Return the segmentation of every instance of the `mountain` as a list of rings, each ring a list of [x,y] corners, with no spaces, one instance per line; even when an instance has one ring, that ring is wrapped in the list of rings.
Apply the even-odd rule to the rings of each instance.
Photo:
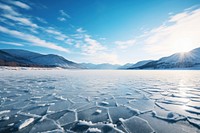
[[[121,69],[128,69],[129,67],[129,69],[138,67],[143,66],[143,65],[152,61],[154,60],[143,60],[145,61],[140,61],[134,64],[132,63],[128,63],[118,68]]]
[[[82,67],[78,64],[74,62],[67,60],[64,58],[60,56],[51,54],[46,55],[38,53],[25,50],[15,49],[1,49],[0,52],[0,66],[16,66],[33,67],[54,67],[71,68],[80,68]]]
[[[196,48],[188,52],[182,53],[176,53],[170,56],[161,58],[159,60],[153,61],[148,62],[141,66],[131,67],[127,68],[130,69],[200,69],[200,48]]]
[[[131,67],[131,66],[135,64],[132,63],[128,63],[126,64],[121,66],[117,69],[127,69]]]
[[[99,64],[86,63],[82,63],[80,64],[83,68],[90,69],[117,69],[121,66],[119,65],[115,65],[107,63]]]
[[[200,69],[200,48],[196,48],[188,52],[182,53],[176,53],[170,56],[165,57],[161,58],[158,60],[148,60],[140,61],[134,64],[130,63],[126,64],[122,66],[118,65],[114,65],[107,63],[102,64],[82,63],[79,64],[68,60],[60,56],[52,54],[48,54],[46,55],[38,53],[25,50],[15,49],[0,49],[0,66],[13,66],[34,67],[60,67],[68,69]]]
[[[0,66],[35,66],[34,63],[27,59],[22,57],[23,56],[15,56],[5,51],[1,50],[0,51]]]

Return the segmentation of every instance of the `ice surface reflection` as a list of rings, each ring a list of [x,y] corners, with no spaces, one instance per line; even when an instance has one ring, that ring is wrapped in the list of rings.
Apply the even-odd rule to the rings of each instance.
[[[94,132],[106,132],[111,133],[115,132],[140,133],[158,132],[167,133],[188,133],[195,132],[199,133],[200,125],[200,71],[124,71],[80,70],[34,70],[12,71],[6,70],[0,72],[0,132],[29,132],[33,133],[38,132],[85,132],[89,133]]]

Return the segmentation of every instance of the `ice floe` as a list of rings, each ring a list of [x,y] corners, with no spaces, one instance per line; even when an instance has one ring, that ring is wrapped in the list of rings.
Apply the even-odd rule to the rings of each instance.
[[[26,120],[21,123],[18,128],[20,131],[23,127],[24,128],[30,124],[34,121],[34,118],[30,118]]]

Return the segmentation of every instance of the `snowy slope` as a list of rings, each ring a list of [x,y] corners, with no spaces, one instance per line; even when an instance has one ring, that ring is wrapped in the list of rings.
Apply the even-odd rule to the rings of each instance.
[[[49,67],[55,67],[72,68],[80,68],[82,67],[78,64],[71,61],[67,60],[64,58],[60,56],[51,54],[47,55],[44,55],[39,53],[31,52],[26,50],[14,49],[4,49],[0,50],[0,65],[3,66],[3,65],[10,66],[10,65],[13,66],[32,66]]]
[[[62,57],[57,55],[49,54],[47,55],[42,55],[38,57],[32,58],[30,59],[31,61],[36,63],[40,65],[49,66],[57,66],[67,68],[77,68],[81,67],[77,64],[71,61],[69,61]]]
[[[10,54],[11,55],[17,57],[24,58],[28,59],[36,57],[43,55],[38,53],[37,53],[25,50],[17,49],[2,49],[2,51],[3,51]]]
[[[167,57],[160,58],[160,59],[156,61],[152,61],[139,67],[133,68],[128,68],[131,69],[184,69],[186,68],[191,69],[189,68],[194,69],[192,68],[198,69],[198,68],[200,65],[200,48],[196,48],[196,49],[189,51],[191,52],[181,53],[177,53]]]
[[[117,69],[127,69],[131,67],[131,66],[135,64],[132,63],[128,63],[124,65],[123,65]]]
[[[119,68],[122,69],[127,69],[127,68],[131,69],[139,67],[144,65],[152,61],[153,60],[143,60],[145,61],[140,61],[134,64],[128,63],[124,65],[121,67]]]
[[[0,65],[3,66],[8,66],[12,64],[14,66],[18,66],[18,65],[22,66],[20,65],[24,66],[27,65],[31,65],[35,63],[33,63],[29,60],[28,60],[25,58],[17,56],[15,56],[6,52],[2,50],[0,50]]]

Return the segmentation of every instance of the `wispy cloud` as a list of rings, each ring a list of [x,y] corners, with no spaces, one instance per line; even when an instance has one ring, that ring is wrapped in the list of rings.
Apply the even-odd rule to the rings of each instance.
[[[9,14],[3,14],[2,16],[6,18],[14,21],[17,22],[21,23],[23,25],[29,26],[33,28],[38,28],[38,25],[34,23],[31,22],[33,21],[31,21],[27,18],[26,18],[19,16],[13,16]]]
[[[79,52],[80,55],[84,57],[84,59],[90,62],[101,63],[105,62],[106,63],[119,63],[117,55],[114,53],[106,51],[108,50],[99,40],[105,40],[105,38],[101,38],[97,39],[93,38],[83,27],[77,28],[73,25],[73,31],[67,34],[63,30],[59,30],[56,28],[49,25],[49,23],[42,18],[36,16],[32,16],[20,13],[17,9],[19,8],[27,10],[32,8],[26,3],[27,7],[21,3],[11,3],[7,2],[7,5],[3,4],[0,4],[0,9],[4,10],[1,15],[0,21],[4,23],[7,26],[0,26],[0,32],[8,35],[12,38],[16,38],[25,43],[21,44],[18,42],[4,41],[0,41],[1,44],[5,44],[19,46],[23,46],[27,44],[30,45],[61,51],[68,53],[75,52]],[[59,21],[65,21],[71,18],[64,10],[60,10],[58,17]],[[63,44],[69,44],[65,46],[72,48],[70,52]],[[46,25],[44,27],[40,25],[42,23]],[[41,33],[43,34],[33,34],[36,33]]]
[[[96,40],[92,39],[89,35],[85,35],[84,42],[87,44],[83,45],[82,49],[85,54],[93,54],[106,49],[107,48],[103,46]]]
[[[75,40],[71,38],[69,38],[63,42],[67,43],[66,44],[72,45],[73,44]]]
[[[67,20],[63,17],[58,17],[57,19],[60,21],[65,21]]]
[[[17,46],[24,46],[24,45],[19,43],[13,42],[1,41],[0,42],[1,44],[5,44]]]
[[[42,18],[38,17],[36,17],[37,20],[42,23],[47,24],[47,21]]]
[[[61,15],[61,16],[65,17],[70,18],[70,14],[69,16],[64,10],[59,10],[59,11]]]
[[[14,16],[22,15],[20,14],[14,10],[11,6],[3,4],[4,3],[0,3],[0,10],[1,8],[3,12],[7,14],[7,13],[12,15],[16,15]]]
[[[12,21],[7,21],[8,23],[11,22],[14,24],[19,24],[23,26],[28,26],[30,28],[38,28],[39,26],[31,21],[30,18],[28,18],[21,14],[16,10],[17,9],[9,5],[7,5],[0,3],[0,9],[2,9],[3,13],[1,15],[2,18],[7,18],[5,19],[10,20]],[[17,4],[21,6],[24,4],[17,1],[7,1],[8,3]],[[28,8],[30,6],[26,5],[25,7],[25,5],[22,7],[26,8],[24,7]],[[33,31],[33,29],[29,29],[32,31]],[[13,21],[15,22],[12,22]]]
[[[199,38],[200,32],[200,9],[198,9],[191,11],[192,10],[187,10],[181,13],[176,14],[170,17],[166,24],[164,24],[158,27],[153,29],[149,32],[148,32],[146,37],[147,37],[144,42],[146,44],[145,48],[149,53],[165,55],[183,51],[186,50],[190,50],[192,49],[200,46],[200,36]]]
[[[118,45],[118,48],[123,49],[125,49],[129,47],[134,45],[136,42],[136,40],[128,40],[124,41],[117,41],[113,42],[117,45]]]
[[[67,52],[68,54],[69,50],[67,49],[62,47],[55,44],[51,42],[47,42],[46,40],[43,40],[33,35],[20,32],[15,30],[11,30],[7,28],[0,26],[0,32],[10,35],[13,37],[21,39],[26,41],[32,44],[33,45],[34,45],[38,46],[52,49],[60,51]]]
[[[46,32],[47,34],[42,36],[44,36],[45,36],[49,34],[53,36],[56,40],[63,41],[63,43],[68,42],[69,44],[68,36],[60,32],[53,28],[45,28],[40,26],[32,21],[32,19],[34,19],[41,22],[46,24],[47,23],[44,19],[37,17],[33,17],[31,16],[27,17],[23,14],[20,14],[16,9],[10,5],[1,4],[0,2],[0,9],[3,9],[3,14],[1,14],[2,17],[0,21],[12,27],[15,25],[22,29],[21,31],[14,30],[4,27],[1,26],[0,32],[11,35],[13,37],[21,39],[26,41],[33,45],[43,47],[52,49],[60,51],[68,52],[70,51],[66,48],[59,46],[54,43],[50,42],[47,42],[44,37],[44,39],[40,39],[40,38],[33,35],[29,32],[27,32],[27,30],[31,31],[33,33],[38,33],[39,31]],[[13,6],[15,5],[16,7],[26,9],[30,9],[31,7],[22,3],[15,1],[17,2],[12,3]],[[60,12],[62,15],[66,17],[66,14],[63,14],[66,12]],[[16,43],[9,43],[9,44],[14,45],[20,45]],[[11,4],[11,1],[8,1],[6,2]],[[4,42],[4,44],[8,44],[8,43],[9,42]],[[13,25],[9,25],[11,24],[13,24]]]
[[[83,33],[86,32],[83,28],[79,28],[75,30],[79,33]]]
[[[24,3],[20,1],[7,0],[6,2],[10,3],[11,4],[21,8],[29,10],[27,9],[31,9],[31,7],[25,3]]]
[[[60,21],[65,21],[70,18],[71,18],[70,15],[69,15],[63,10],[59,10],[60,15],[57,19]]]
[[[55,39],[62,41],[63,41],[69,38],[68,36],[58,31],[51,27],[50,27],[44,31],[46,31],[46,32],[50,34],[55,35]]]
[[[98,41],[94,39],[88,34],[86,32],[82,27],[75,30],[76,35],[70,35],[68,36],[60,31],[52,27],[49,27],[45,28],[40,26],[32,21],[34,19],[43,23],[47,23],[42,18],[36,17],[30,17],[32,16],[27,17],[23,14],[18,13],[16,9],[11,6],[7,5],[1,5],[2,9],[6,11],[0,15],[5,19],[10,21],[11,22],[16,22],[17,26],[21,26],[22,28],[23,29],[28,29],[34,33],[41,31],[49,36],[57,40],[63,44],[73,45],[70,47],[73,47],[80,50],[83,54],[88,55],[96,54],[99,52],[105,52],[106,48]],[[11,35],[11,36],[28,42],[33,45],[57,50],[67,52],[69,52],[69,50],[63,47],[57,45],[51,42],[47,42],[45,39],[45,34],[43,35],[43,39],[41,39],[30,33],[27,33],[27,30],[25,31],[19,31],[11,29],[4,27],[0,27],[0,32]],[[60,17],[59,15],[58,19],[61,21],[65,21],[70,18],[72,18],[63,10],[59,10]],[[28,7],[26,7],[21,3],[16,2],[18,3],[12,3],[12,5],[21,8],[28,9]]]
[[[6,19],[4,18],[0,18],[0,22],[1,22],[12,27],[16,26],[15,25],[15,23],[10,22]]]

